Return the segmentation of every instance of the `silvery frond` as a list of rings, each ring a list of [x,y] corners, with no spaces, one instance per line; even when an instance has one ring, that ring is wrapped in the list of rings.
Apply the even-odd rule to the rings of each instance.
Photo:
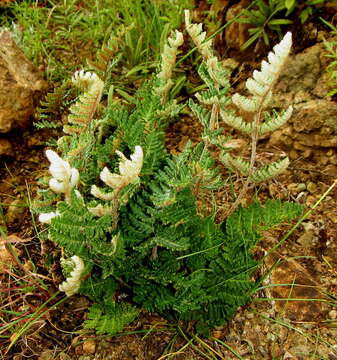
[[[266,165],[257,170],[249,177],[250,181],[254,182],[255,183],[261,182],[271,178],[275,177],[285,171],[289,164],[289,160],[287,156],[285,158]]]
[[[242,132],[247,134],[251,134],[253,130],[253,126],[252,123],[250,123],[243,121],[242,117],[237,116],[233,116],[233,115],[225,111],[221,110],[220,113],[223,121],[228,125]]]
[[[57,153],[52,150],[47,150],[46,155],[50,163],[49,171],[53,177],[49,181],[49,185],[50,189],[56,193],[64,193],[66,197],[66,201],[70,199],[71,190],[77,186],[79,182],[79,173],[77,169],[71,167],[69,163],[61,158]]]
[[[95,73],[91,72],[85,72],[84,70],[80,70],[75,72],[72,78],[72,81],[74,85],[75,85],[82,90],[90,92],[97,92],[102,93],[104,85],[104,83]]]
[[[50,224],[51,224],[51,220],[55,217],[60,215],[60,214],[57,210],[56,212],[42,213],[38,216],[40,217],[38,218],[41,223]]]
[[[68,278],[63,282],[59,286],[59,290],[65,292],[68,297],[78,292],[81,282],[81,277],[84,270],[84,265],[83,260],[79,257],[75,255],[75,256],[70,257],[74,267]],[[63,263],[67,262],[67,260],[63,260]],[[62,263],[62,258],[61,261]]]
[[[293,111],[293,107],[289,105],[288,109],[281,114],[277,114],[275,117],[268,121],[263,123],[260,127],[259,130],[259,134],[262,135],[268,132],[271,132],[277,129],[283,125],[289,120],[291,116]]]
[[[221,161],[225,166],[226,167],[232,171],[237,171],[241,173],[243,175],[247,176],[249,172],[250,163],[242,158],[240,157],[234,157],[229,154],[230,153],[226,153],[222,155],[220,159]]]
[[[292,35],[289,31],[280,42],[280,43],[274,46],[273,51],[269,52],[268,57],[268,62],[262,60],[261,67],[261,71],[254,70],[253,74],[253,78],[248,79],[246,83],[247,89],[254,95],[259,97],[263,97],[271,88],[278,77],[283,66],[285,62],[289,55],[292,44]]]
[[[246,87],[252,95],[254,95],[261,98],[262,97],[270,90],[269,86],[262,84],[255,80],[251,78],[249,78],[246,82]]]
[[[258,108],[258,104],[255,98],[248,98],[239,94],[234,94],[232,97],[232,102],[239,108],[244,111],[249,112],[256,112]]]

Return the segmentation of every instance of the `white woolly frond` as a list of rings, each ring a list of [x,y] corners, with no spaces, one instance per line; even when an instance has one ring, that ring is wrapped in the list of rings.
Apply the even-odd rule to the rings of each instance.
[[[78,87],[83,90],[91,92],[92,91],[96,93],[97,92],[101,93],[102,92],[104,87],[104,83],[95,73],[91,72],[85,72],[84,70],[80,70],[75,72],[72,78],[72,82]]]
[[[103,170],[101,174],[101,178],[106,184],[110,186],[108,182],[111,180],[111,187],[114,188],[124,187],[125,186],[137,179],[140,173],[141,169],[143,165],[143,151],[141,146],[135,146],[135,152],[130,156],[131,160],[127,159],[124,154],[119,151],[116,151],[117,154],[121,159],[119,166],[120,175],[112,174],[107,170],[103,179],[102,176]],[[116,179],[118,180],[116,185]]]
[[[49,184],[50,189],[56,193],[64,193],[66,197],[66,200],[69,200],[71,191],[74,187],[77,187],[79,180],[79,171],[75,168],[71,168],[70,164],[66,161],[61,158],[57,153],[51,150],[47,150],[46,155],[50,163],[49,171],[53,177],[50,179]]]
[[[79,179],[79,173],[77,169],[75,168],[71,168],[71,170],[70,183],[72,187],[76,187],[78,185]]]
[[[253,182],[256,183],[264,181],[271,178],[275,177],[284,171],[285,171],[289,164],[289,160],[287,156],[285,158],[275,162],[268,164],[257,170],[252,174],[249,179]]]
[[[246,87],[250,92],[252,94],[258,97],[262,97],[269,91],[269,87],[265,85],[261,84],[255,80],[251,78],[249,78],[246,82]]]
[[[131,160],[127,159],[124,154],[119,151],[116,151],[117,154],[121,159],[119,167],[120,174],[115,174],[110,172],[108,168],[105,167],[100,173],[100,177],[103,182],[110,187],[118,191],[120,190],[137,179],[140,173],[143,163],[143,151],[141,146],[135,146],[135,152],[131,156]],[[116,196],[115,192],[109,193],[105,193],[100,190],[97,186],[93,185],[91,188],[91,194],[97,198],[102,200],[109,201],[113,200]]]
[[[249,112],[256,112],[258,108],[258,104],[256,100],[257,99],[254,99],[248,98],[239,94],[234,94],[232,97],[232,102],[239,108],[244,111]]]
[[[107,167],[104,167],[100,174],[100,178],[105,184],[114,189],[119,188],[123,185],[124,181],[124,177],[118,174],[114,174],[109,171]]]
[[[65,161],[55,152],[51,150],[46,150],[46,155],[50,163],[49,171],[53,177],[59,181],[63,181],[66,179],[70,178],[71,174],[71,168],[70,164],[66,161]]]
[[[106,215],[112,215],[114,210],[112,207],[108,206],[104,206],[101,204],[100,204],[95,207],[88,208],[89,212],[96,216],[100,217]]]
[[[171,35],[168,39],[168,44],[165,44],[162,55],[161,70],[157,76],[160,81],[160,85],[154,89],[155,94],[162,97],[161,101],[165,104],[169,91],[173,85],[172,76],[173,69],[175,65],[176,61],[176,56],[178,47],[182,45],[184,40],[183,38],[183,34],[177,30],[174,33],[173,31]]]
[[[168,42],[171,47],[175,47],[176,48],[182,45],[184,41],[182,32],[175,30],[176,31],[172,33],[175,35],[171,35],[168,39]]]
[[[63,282],[59,286],[59,290],[65,292],[67,296],[71,296],[76,293],[78,292],[80,285],[81,281],[81,277],[84,270],[84,264],[81,258],[75,255],[71,257],[72,262],[74,265],[74,267],[68,278]]]
[[[55,217],[60,215],[60,213],[58,212],[52,212],[48,213],[41,213],[39,216],[39,220],[41,223],[50,224],[51,224],[51,220]]]
[[[197,47],[199,52],[200,52],[206,62],[210,58],[214,57],[212,49],[212,40],[205,41],[206,37],[206,32],[202,32],[202,24],[191,24],[190,21],[190,14],[189,10],[184,10],[185,16],[185,21],[186,29],[188,33]]]
[[[68,119],[68,124],[63,125],[63,131],[67,134],[79,134],[85,131],[93,119],[102,96],[104,86],[104,82],[94,73],[88,72],[81,70],[75,72],[72,78],[73,84],[80,88],[83,93],[79,97],[77,101],[69,108],[70,112]]]
[[[93,185],[91,188],[91,194],[95,197],[102,200],[107,201],[112,201],[110,200],[114,199],[115,195],[112,191],[112,193],[105,193],[100,190],[96,185]]]
[[[259,83],[263,84],[267,86],[269,86],[271,85],[273,81],[273,77],[272,77],[267,73],[255,70],[253,72],[253,79],[254,79]]]
[[[246,134],[251,134],[253,129],[253,127],[252,123],[248,123],[244,121],[243,120],[242,118],[238,116],[234,116],[226,112],[221,110],[220,113],[222,118],[224,122],[230,126],[235,128]]]
[[[221,156],[221,159],[220,159],[225,166],[226,167],[231,170],[240,172],[243,175],[248,175],[249,171],[249,162],[245,160],[240,157],[234,157],[229,154],[230,153],[226,153]]]
[[[65,191],[65,186],[64,182],[61,182],[54,178],[51,178],[49,181],[49,186],[52,191],[56,193],[64,193]]]
[[[207,105],[220,104],[220,100],[218,96],[206,97],[204,93],[206,92],[202,93],[196,93],[195,95],[199,102],[204,104]]]
[[[268,57],[269,63],[263,60],[261,66],[261,71],[254,70],[253,74],[253,78],[248,79],[246,83],[247,89],[254,95],[258,97],[263,97],[271,88],[278,77],[284,64],[286,60],[289,55],[292,44],[292,36],[289,31],[284,37],[279,44],[275,45],[273,49],[274,52],[269,52]]]
[[[277,129],[283,125],[289,120],[291,116],[293,111],[293,107],[289,106],[287,110],[281,115],[278,115],[271,120],[262,124],[259,129],[259,134],[262,135],[268,132],[271,132]]]

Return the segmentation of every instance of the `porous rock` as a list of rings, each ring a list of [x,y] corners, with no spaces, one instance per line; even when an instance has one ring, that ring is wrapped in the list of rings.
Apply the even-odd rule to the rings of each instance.
[[[337,148],[337,103],[326,95],[330,89],[327,84],[327,73],[326,69],[329,63],[329,59],[323,43],[321,42],[305,50],[304,52],[291,56],[287,63],[274,92],[273,106],[281,108],[287,108],[290,104],[294,106],[293,114],[286,125],[271,134],[269,142],[270,145],[280,147],[287,152],[292,159],[312,157],[313,163],[318,163],[325,168],[324,171],[326,173],[327,166],[335,166],[335,159]]]
[[[5,133],[14,128],[23,129],[28,126],[30,117],[33,114],[39,98],[47,88],[47,84],[38,70],[26,57],[23,52],[16,44],[12,37],[11,32],[5,30],[0,32],[0,132]]]
[[[325,303],[319,300],[325,299],[320,289],[319,279],[314,276],[307,268],[303,266],[297,261],[293,259],[284,259],[278,254],[273,254],[266,260],[267,266],[272,266],[277,261],[283,260],[272,271],[270,277],[270,282],[274,285],[271,289],[270,293],[270,297],[279,299],[275,303],[275,308],[276,312],[293,321],[299,321],[308,322],[317,321],[325,319],[329,308]],[[296,299],[296,301],[288,300],[289,299]]]
[[[235,22],[233,22],[225,29],[225,36],[226,44],[232,48],[239,51],[242,46],[249,38],[248,28],[252,27],[248,24]],[[227,11],[226,16],[226,23],[230,22],[234,18],[248,5],[248,0],[243,0],[237,4],[232,5]]]

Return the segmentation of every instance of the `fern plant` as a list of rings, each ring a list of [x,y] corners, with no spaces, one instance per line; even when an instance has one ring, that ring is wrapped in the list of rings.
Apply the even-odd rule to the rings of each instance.
[[[83,93],[72,107],[65,130],[66,135],[58,141],[58,151],[47,150],[52,178],[43,181],[45,185],[40,192],[39,219],[48,226],[49,238],[62,247],[64,255],[71,260],[62,260],[67,278],[59,288],[69,295],[77,292],[87,296],[94,302],[84,326],[100,333],[116,333],[135,318],[141,308],[178,319],[194,321],[197,331],[204,333],[230,319],[238,307],[249,301],[256,287],[252,275],[258,264],[251,251],[261,238],[262,230],[268,229],[281,221],[292,219],[300,214],[302,208],[295,204],[270,201],[263,205],[256,202],[246,209],[240,207],[222,223],[216,223],[216,209],[205,211],[200,206],[200,199],[223,187],[224,182],[211,152],[212,145],[225,149],[226,138],[219,127],[219,116],[231,118],[226,109],[231,100],[227,93],[229,89],[228,72],[213,54],[210,43],[204,43],[205,36],[200,25],[191,24],[186,12],[187,31],[202,54],[203,62],[198,71],[209,88],[197,97],[206,108],[190,100],[189,105],[204,126],[203,140],[193,147],[190,142],[180,154],[172,156],[165,149],[165,129],[185,104],[179,105],[168,96],[177,52],[184,38],[180,32],[172,33],[165,48],[159,72],[137,92],[130,107],[112,101],[97,113],[103,82],[94,74],[83,72],[75,73],[75,82],[82,85]],[[252,100],[236,96],[232,100],[256,104],[260,114],[271,94],[271,87],[275,80],[271,71],[266,73],[273,78],[263,77],[263,81],[267,81],[266,90],[256,79],[253,84],[264,93],[255,92]],[[250,180],[261,180],[279,172],[278,165],[257,172],[242,160],[230,157],[232,166],[246,174]],[[286,116],[281,115],[282,121],[276,115],[265,129],[258,119],[251,125],[245,124],[256,140],[259,131],[269,131],[280,125]],[[285,41],[276,47],[269,64],[262,65],[272,71],[281,60],[279,56],[289,45],[289,34]],[[127,294],[128,303],[118,301],[118,295],[121,291]],[[236,118],[232,125],[244,124],[243,120]]]

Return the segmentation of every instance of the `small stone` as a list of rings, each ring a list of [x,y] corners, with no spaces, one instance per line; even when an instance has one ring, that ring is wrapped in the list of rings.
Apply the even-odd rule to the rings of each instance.
[[[311,195],[309,195],[306,200],[306,206],[310,206],[314,204],[316,201],[316,197]]]
[[[6,219],[10,224],[17,220],[19,220],[22,216],[25,210],[25,207],[20,199],[17,199],[12,202],[11,203],[7,211],[6,215]]]
[[[325,174],[335,177],[337,177],[337,166],[332,164],[330,164],[325,168],[324,172]]]
[[[303,183],[292,183],[287,186],[287,187],[291,194],[295,195],[302,191],[306,190],[306,185]]]
[[[217,338],[215,339],[220,339],[223,334],[223,331],[218,330],[214,330],[213,332],[212,330],[212,337]]]
[[[314,182],[309,182],[307,185],[307,190],[312,194],[316,192],[317,190],[317,184],[313,183]]]
[[[75,351],[74,349],[76,355],[81,355],[83,354],[83,350],[82,345],[79,345],[75,347]]]
[[[14,155],[13,147],[12,146],[10,142],[6,139],[0,139],[0,156],[4,156],[13,157]]]
[[[295,160],[299,158],[299,156],[296,150],[292,149],[289,153],[289,157],[291,160]]]
[[[335,310],[331,310],[329,313],[329,318],[335,320],[337,317],[337,311]]]
[[[274,183],[270,183],[268,186],[268,190],[271,197],[274,197],[278,192],[278,188]]]
[[[84,342],[82,346],[83,350],[83,352],[86,354],[95,354],[96,350],[96,342],[93,340],[88,340],[84,341]]]
[[[313,224],[311,223],[303,223],[304,231],[304,233],[297,239],[298,243],[302,245],[304,247],[309,248],[313,243],[316,239],[315,228]]]
[[[329,162],[334,165],[337,165],[337,154],[335,154],[330,157],[329,158]]]

